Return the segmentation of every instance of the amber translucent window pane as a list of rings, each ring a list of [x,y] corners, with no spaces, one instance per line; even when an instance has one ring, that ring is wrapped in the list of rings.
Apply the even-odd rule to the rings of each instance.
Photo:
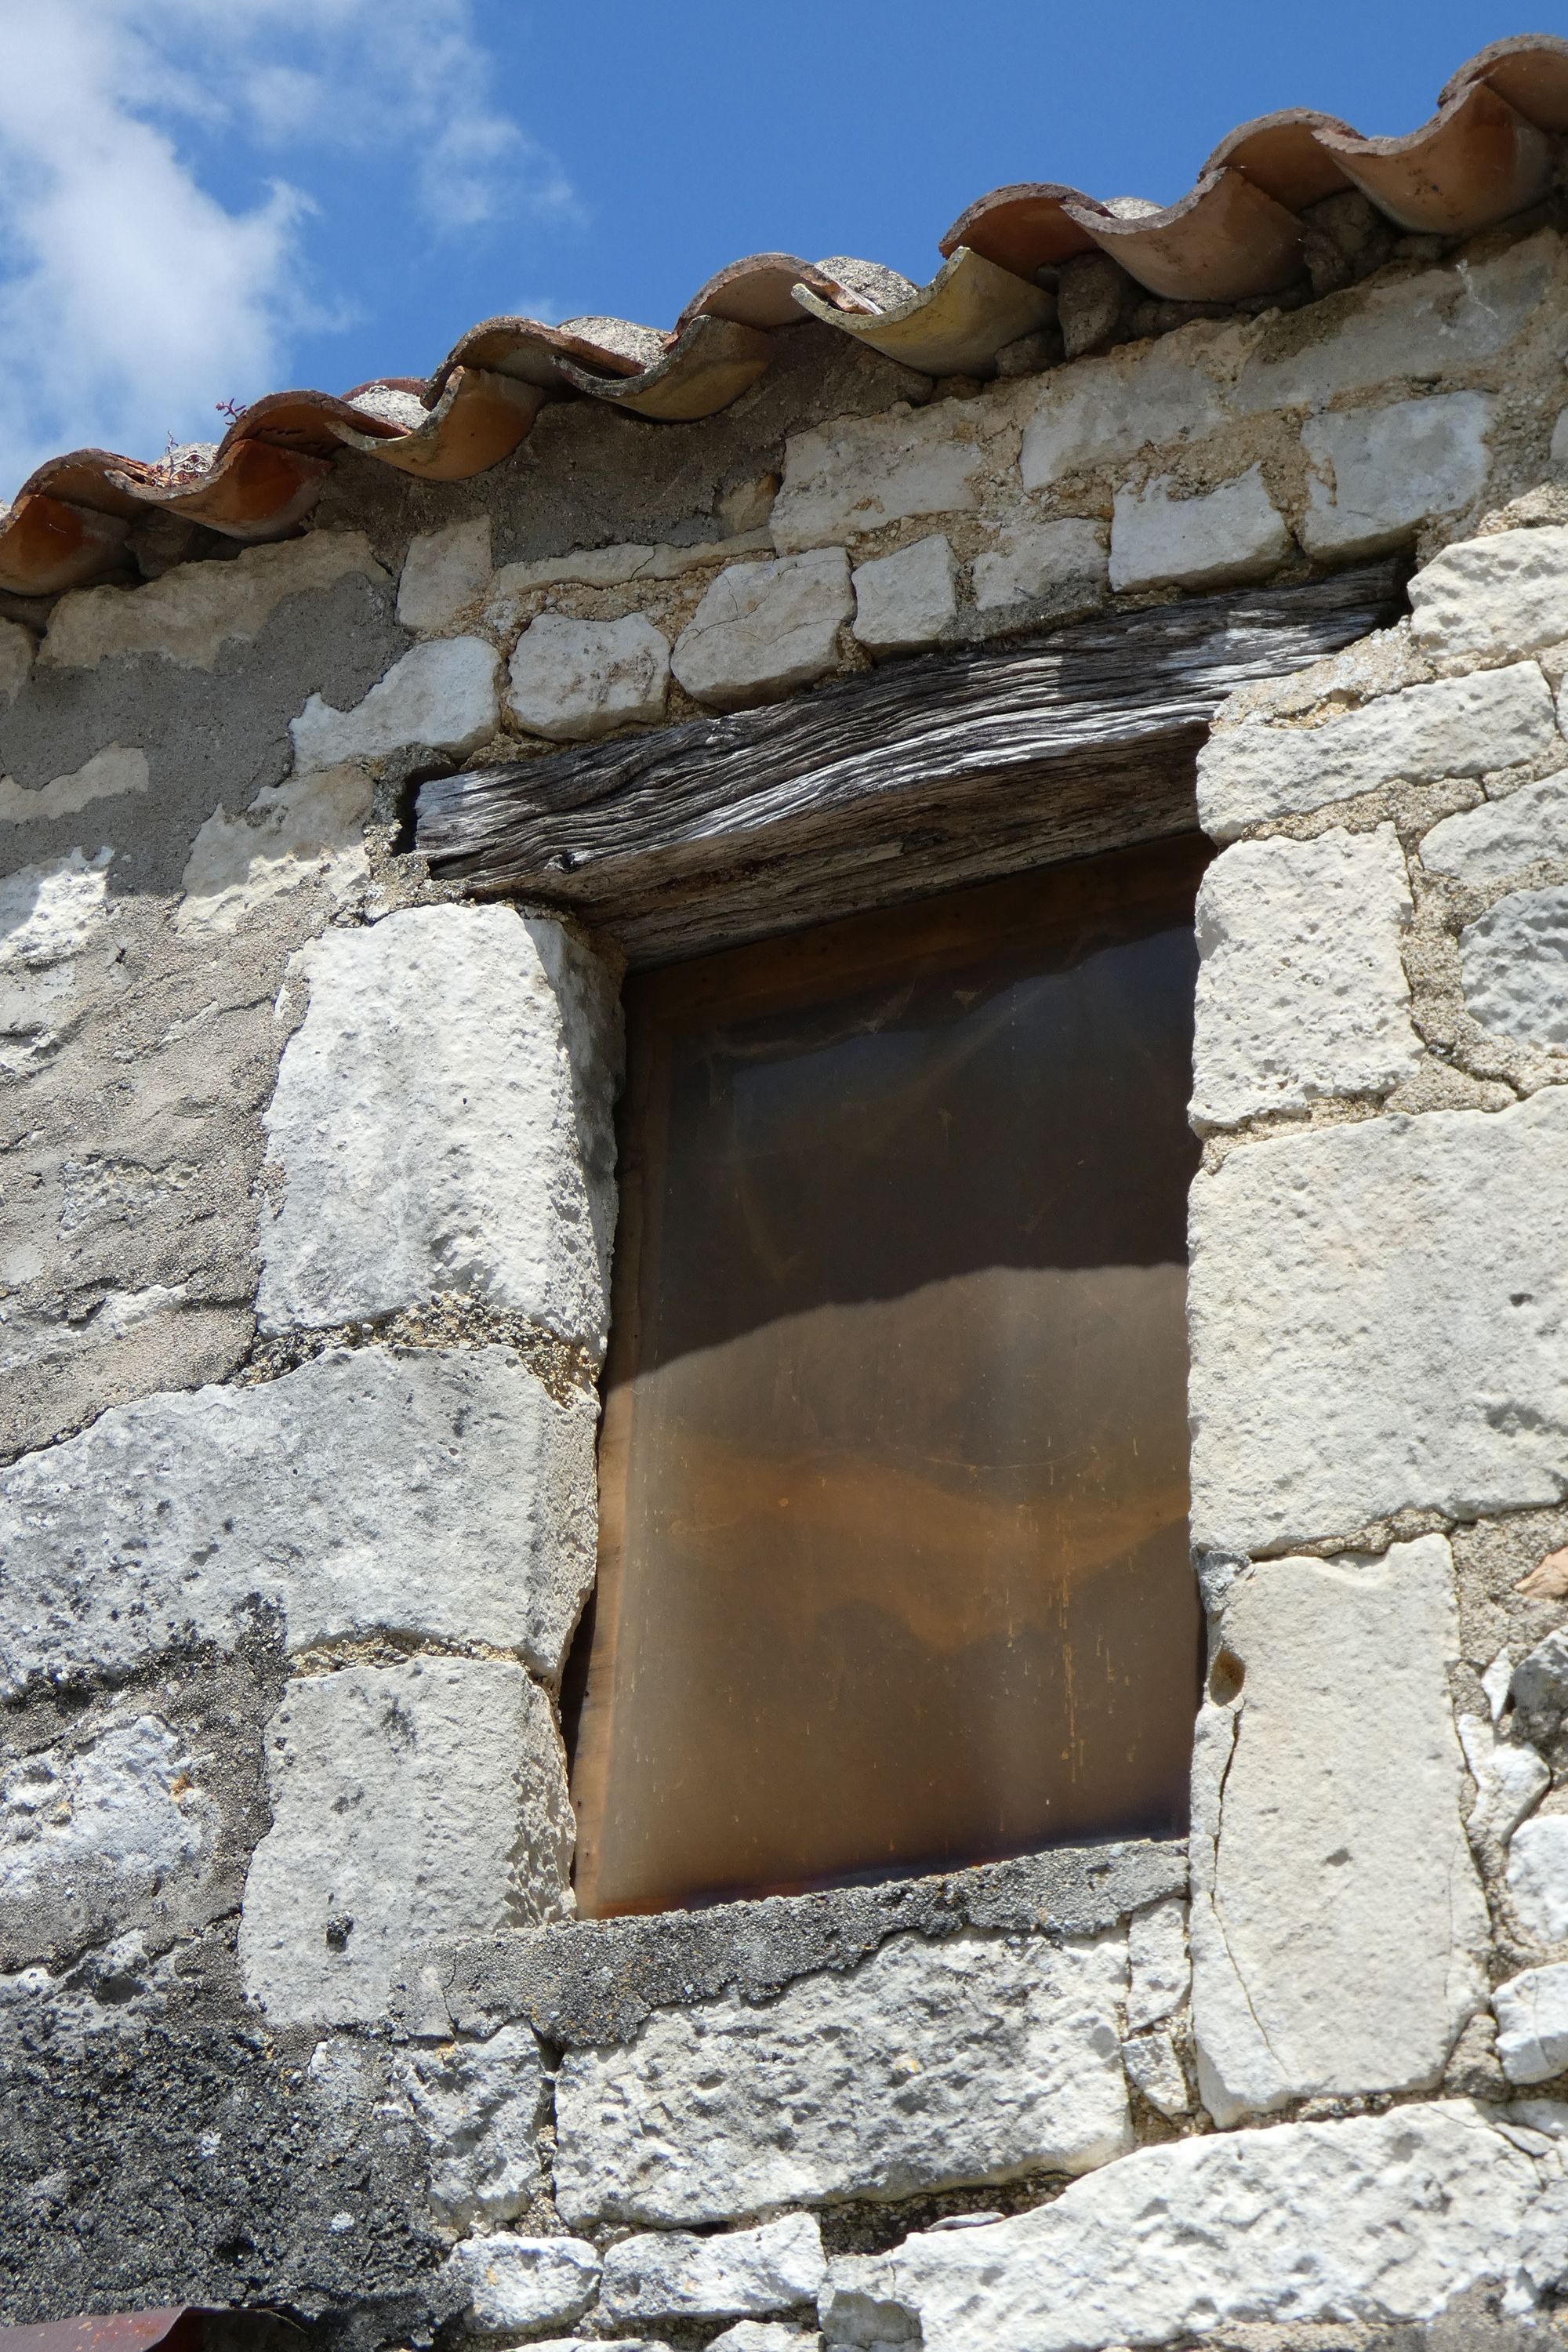
[[[630,1080],[622,1125],[623,1211],[602,1465],[604,1529],[597,1603],[579,1645],[574,1768],[580,1907],[601,1916],[943,1866],[1076,1839],[1183,1828],[1198,1659],[1198,1610],[1187,1540],[1184,1223],[1194,1150],[1186,1124],[1194,969],[1192,902],[1203,852],[1186,843],[1099,858],[651,973],[628,990]]]

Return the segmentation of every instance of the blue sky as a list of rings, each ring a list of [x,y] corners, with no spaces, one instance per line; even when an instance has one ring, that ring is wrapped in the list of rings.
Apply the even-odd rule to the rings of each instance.
[[[93,443],[153,457],[167,440],[215,436],[215,404],[297,383],[338,391],[370,376],[426,373],[467,325],[495,311],[612,311],[661,326],[722,262],[755,248],[862,255],[927,278],[942,230],[973,196],[1011,179],[1060,179],[1104,196],[1174,197],[1219,136],[1240,120],[1287,104],[1316,105],[1373,133],[1415,128],[1452,69],[1488,40],[1525,29],[1568,33],[1568,6],[1521,20],[1459,1],[1319,0],[1309,9],[1124,0],[1114,10],[1026,0],[788,0],[782,6],[593,0],[546,8],[529,0],[0,0],[0,493],[53,450]]]

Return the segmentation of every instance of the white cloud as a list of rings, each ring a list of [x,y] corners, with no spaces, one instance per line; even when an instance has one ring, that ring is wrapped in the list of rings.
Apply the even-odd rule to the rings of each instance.
[[[310,286],[308,183],[357,155],[406,153],[409,216],[437,230],[466,229],[503,215],[542,217],[571,211],[573,193],[556,165],[489,98],[489,61],[473,35],[468,0],[251,0],[239,11],[227,0],[0,0],[0,488],[10,488],[49,453],[91,444],[155,457],[168,437],[216,437],[216,403],[287,383],[290,341],[303,327],[329,322]],[[197,157],[216,139],[254,169],[255,197],[247,206],[227,205],[203,184]]]

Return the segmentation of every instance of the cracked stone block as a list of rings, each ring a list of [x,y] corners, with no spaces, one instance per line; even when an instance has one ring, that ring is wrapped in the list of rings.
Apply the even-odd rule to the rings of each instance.
[[[1309,843],[1279,838],[1231,845],[1207,868],[1197,898],[1196,926],[1201,961],[1197,983],[1193,1118],[1201,1128],[1224,1128],[1271,1110],[1300,1109],[1316,1098],[1384,1093],[1416,1066],[1421,1050],[1411,1020],[1400,944],[1413,910],[1404,856],[1392,824],[1364,835],[1333,830]]]
[[[409,542],[399,581],[395,616],[404,628],[424,631],[444,628],[489,587],[491,575],[491,528],[489,515],[481,515],[434,531],[417,534]]]
[[[231,818],[222,803],[198,830],[181,879],[184,896],[175,909],[176,932],[232,933],[245,918],[280,896],[312,882],[323,885],[339,906],[352,898],[368,879],[369,866],[363,836],[371,814],[372,784],[368,772],[356,763],[294,776],[258,791],[243,812]]]
[[[1349,1536],[1389,1512],[1420,1507],[1467,1518],[1557,1502],[1568,1431],[1568,1370],[1561,1346],[1565,1279],[1558,1237],[1568,1225],[1568,1091],[1550,1087],[1496,1114],[1466,1110],[1384,1118],[1247,1145],[1193,1185],[1189,1290],[1194,1540],[1198,1550],[1240,1555]]]
[[[1541,2084],[1568,2070],[1568,1963],[1559,1963],[1523,1971],[1498,1987],[1491,1997],[1499,2029],[1495,2051],[1509,2082],[1521,2086]]]
[[[1173,2120],[1190,2112],[1193,2100],[1171,2034],[1159,2031],[1131,2035],[1123,2046],[1123,2062],[1129,2083],[1159,2113]]]
[[[1510,530],[1447,547],[1413,576],[1408,589],[1415,641],[1441,667],[1510,659],[1557,644],[1568,635],[1568,527],[1558,524]]]
[[[1133,2032],[1163,2022],[1179,2010],[1187,1998],[1190,1981],[1185,1900],[1175,1896],[1134,1914],[1128,1923],[1129,1983],[1126,2008],[1128,2026]]]
[[[605,2257],[602,2299],[605,2314],[613,2322],[647,2319],[698,2321],[764,2317],[816,2302],[826,2275],[819,2225],[811,2215],[785,2216],[755,2229],[702,2237],[678,2232],[634,2236],[613,2245]]]
[[[218,1806],[194,1780],[190,1758],[179,1735],[153,1713],[111,1727],[82,1748],[37,1750],[0,1770],[0,1947],[7,1950],[92,1940],[153,1895],[174,1891],[176,1882],[207,1880],[221,1824]]]
[[[466,2331],[479,2335],[534,2334],[542,2327],[569,2323],[588,2308],[597,2289],[600,2265],[596,2250],[584,2241],[567,2237],[534,2238],[500,2231],[459,2242],[447,2260],[447,2274],[466,2299]]]
[[[856,605],[852,634],[870,651],[893,652],[934,643],[957,614],[956,567],[950,542],[942,534],[931,534],[895,552],[858,566],[851,576]]]
[[[1568,860],[1568,771],[1562,771],[1438,822],[1421,840],[1419,855],[1426,869],[1479,886],[1501,880],[1539,860]]]
[[[854,605],[847,554],[836,548],[765,562],[732,564],[716,576],[673,648],[670,666],[679,684],[695,698],[717,709],[732,709],[773,698],[826,675],[837,667],[837,631],[851,616]]]
[[[1568,1943],[1568,1815],[1538,1814],[1520,1824],[1510,1843],[1506,1885],[1516,1916],[1527,1934],[1544,1946]]]
[[[1467,1762],[1479,1794],[1467,1821],[1473,1840],[1505,1845],[1518,1825],[1550,1785],[1551,1774],[1538,1750],[1520,1740],[1499,1740],[1493,1723],[1480,1717],[1462,1713],[1456,1721]]]
[[[297,769],[329,768],[354,759],[376,760],[405,746],[459,754],[473,751],[499,731],[500,657],[488,641],[459,636],[416,645],[349,711],[337,710],[314,693],[290,725]]]
[[[1549,2141],[1528,2152],[1468,2101],[1400,2107],[1384,2116],[1184,2138],[1140,2150],[1070,2186],[1055,2201],[977,2230],[913,2234],[889,2255],[835,2259],[821,2307],[827,2348],[921,2342],[933,2352],[1087,2352],[1092,2347],[1157,2345],[1247,2324],[1394,2324],[1429,2320],[1468,2290],[1508,2279],[1528,2302],[1531,2284],[1532,2221],[1542,2187],[1561,2181],[1562,2159]]]
[[[309,1010],[285,1049],[267,1123],[271,1158],[282,1179],[281,1202],[262,1213],[259,1312],[264,1329],[335,1326],[461,1293],[496,1309],[526,1313],[597,1351],[605,1333],[607,1265],[615,1217],[613,1102],[621,1060],[619,999],[611,972],[560,925],[500,906],[401,909],[369,929],[333,931],[299,953],[289,971],[309,982]]]
[[[428,2154],[430,2202],[443,2218],[463,2225],[511,2219],[542,2187],[536,2135],[547,2110],[547,2080],[537,2040],[528,2025],[508,2025],[482,2042],[447,2039],[437,2047],[406,2052],[398,2070]],[[552,2320],[575,2316],[575,2311],[548,2314]]]
[[[1105,2161],[1130,2143],[1116,2010],[1125,1990],[1125,1938],[1119,1934],[1057,1944],[964,1931],[934,1945],[915,1937],[894,1938],[850,1972],[802,1978],[762,2008],[734,1995],[652,2014],[632,2041],[619,2047],[569,2051],[557,2086],[556,2196],[573,2223],[611,2219],[668,2226],[740,2218],[773,2206],[864,2195],[899,2196],[951,2183],[1004,2179],[1037,2165],[1074,2172]]]
[[[255,1852],[246,1885],[237,1948],[247,1992],[274,2023],[368,2023],[385,2013],[389,1990],[415,1946],[437,1936],[481,1933],[562,1916],[569,1906],[566,1874],[574,1836],[561,1744],[548,1700],[520,1667],[503,1661],[425,1656],[395,1668],[354,1667],[292,1682],[267,1732],[272,1825]]]
[[[56,603],[37,656],[41,666],[95,669],[104,659],[153,654],[185,667],[212,670],[226,642],[256,640],[286,599],[331,588],[354,574],[379,584],[388,577],[362,532],[313,529],[302,537],[271,545],[247,547],[228,560],[180,563],[160,578],[131,587],[107,586],[71,592]]]
[[[1194,1768],[1192,1916],[1193,2013],[1200,2096],[1221,2128],[1300,2098],[1430,2089],[1437,2085],[1458,2032],[1486,1998],[1479,1958],[1489,1935],[1487,1910],[1461,1821],[1465,1769],[1447,1689],[1447,1667],[1459,1654],[1452,1563],[1445,1539],[1427,1535],[1372,1561],[1293,1558],[1259,1562],[1231,1589],[1218,1636],[1244,1675],[1239,1696],[1226,1707],[1210,1706]]]
[[[1162,446],[1208,432],[1227,421],[1220,389],[1194,360],[1205,329],[1165,336],[1131,351],[1084,360],[1042,379],[1025,427],[1020,452],[1020,478],[1026,492],[1050,488],[1065,475],[1131,458],[1147,446]]]
[[[543,612],[523,630],[510,659],[508,709],[521,725],[536,734],[559,741],[595,739],[625,725],[657,723],[665,714],[670,670],[670,644],[662,632],[640,613],[608,621],[578,619]]]
[[[1466,1010],[1485,1028],[1531,1045],[1561,1047],[1568,1045],[1568,886],[1510,893],[1462,931],[1458,940]]]
[[[1043,598],[1054,590],[1076,587],[1103,591],[1108,585],[1108,564],[1100,525],[1079,519],[1062,519],[1041,523],[1018,525],[1002,532],[997,550],[976,556],[973,568],[974,602],[982,611]]]
[[[289,1650],[376,1632],[520,1649],[538,1673],[554,1678],[593,1575],[595,1517],[593,1399],[555,1400],[509,1349],[405,1351],[374,1347],[332,1351],[273,1381],[154,1396],[107,1411],[81,1435],[23,1457],[0,1475],[0,1692],[12,1696],[35,1678],[126,1673],[193,1639],[232,1649],[248,1627],[275,1612]]]
[[[916,410],[900,402],[874,415],[841,418],[788,438],[783,483],[769,517],[773,539],[781,554],[823,548],[904,519],[972,510],[979,502],[979,486],[987,467],[987,452],[964,403],[944,402]]]
[[[1160,477],[1140,490],[1117,490],[1114,500],[1110,558],[1110,585],[1120,593],[1166,584],[1194,588],[1258,579],[1279,566],[1293,550],[1289,531],[1268,494],[1260,467],[1256,465],[1236,479],[1197,497],[1179,498],[1172,477]]]
[[[1249,826],[1358,796],[1399,782],[1426,782],[1447,777],[1478,777],[1520,764],[1562,745],[1549,688],[1536,663],[1525,661],[1471,677],[1409,687],[1311,727],[1275,727],[1257,719],[1212,733],[1198,757],[1198,810],[1202,826],[1215,841],[1229,842]]]
[[[1489,457],[1486,436],[1495,403],[1482,393],[1460,392],[1315,416],[1301,428],[1309,465],[1309,501],[1301,524],[1302,544],[1314,560],[1336,561],[1385,552],[1405,542],[1426,519],[1468,507],[1485,487]],[[1529,650],[1528,644],[1516,640],[1513,651]]]

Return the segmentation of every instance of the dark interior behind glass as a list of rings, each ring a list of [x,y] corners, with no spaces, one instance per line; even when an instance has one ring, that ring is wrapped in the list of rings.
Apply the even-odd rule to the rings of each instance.
[[[574,1661],[579,1908],[601,1916],[942,1867],[1072,1840],[1182,1830],[1198,1673],[1199,1612],[1187,1538],[1184,1225],[1195,1149],[1186,1124],[1195,959],[1192,905],[1205,850],[1189,840],[1079,862],[641,975],[630,983],[616,1291],[601,1465],[603,1527],[598,1596]]]

